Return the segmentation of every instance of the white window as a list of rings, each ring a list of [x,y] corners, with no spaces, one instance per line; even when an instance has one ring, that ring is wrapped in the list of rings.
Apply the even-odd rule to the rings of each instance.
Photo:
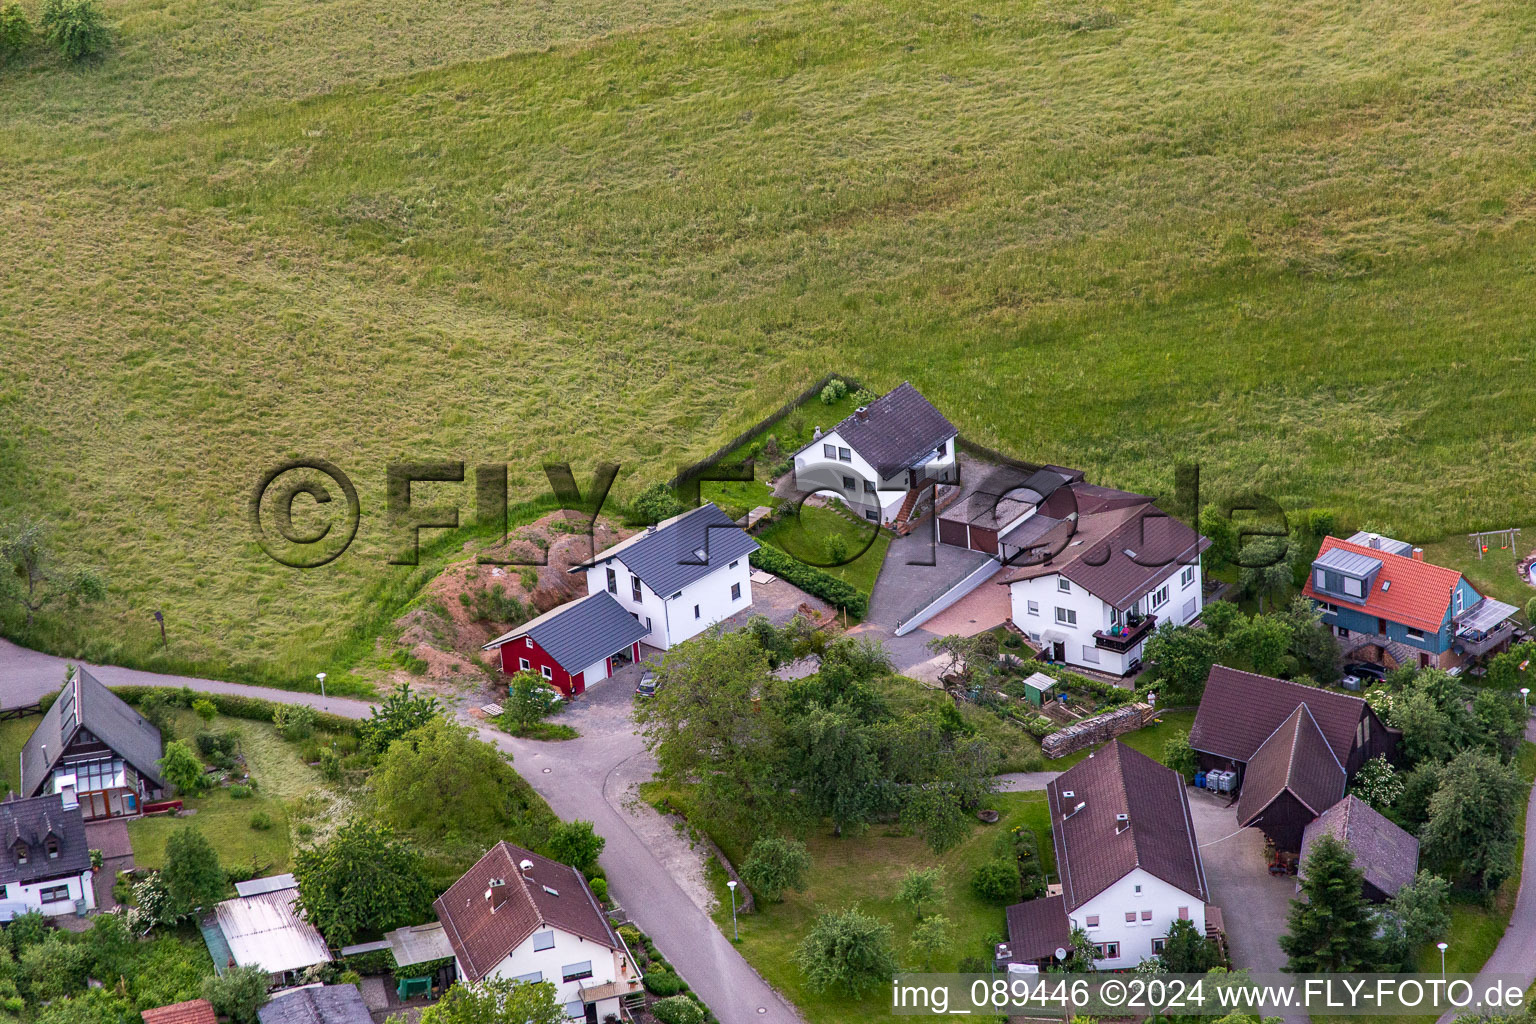
[[[1141,920],[1143,924],[1150,924],[1152,919],[1153,913],[1151,910],[1143,910],[1140,912],[1141,916]]]
[[[40,892],[40,900],[44,903],[64,901],[71,899],[68,885],[61,885],[42,889]]]
[[[1061,592],[1071,592],[1071,585],[1069,580],[1064,577],[1058,577],[1058,590]]]
[[[836,446],[829,444],[823,444],[824,457],[828,459],[837,459],[837,451]]]
[[[1408,627],[1406,631],[1407,636],[1409,639],[1421,641],[1425,639],[1425,634],[1419,629]]]
[[[1464,593],[1458,588],[1455,592],[1454,596],[1455,604],[1455,610],[1458,614],[1462,612],[1464,607]]]
[[[1197,611],[1197,602],[1196,598],[1192,597],[1185,602],[1183,609],[1183,617],[1186,621],[1194,617]]]
[[[872,494],[876,494],[876,488],[873,482],[867,480],[863,482],[863,489],[865,493]]]
[[[632,599],[637,602],[642,601],[642,588],[640,579],[636,576],[632,575],[631,580]]]
[[[741,583],[734,583],[731,588],[731,601],[739,600],[741,596]]]
[[[520,983],[537,984],[543,982],[543,975],[542,971],[537,971],[513,978],[512,980]]]
[[[947,441],[939,444],[935,450],[937,457],[944,457],[946,453]]]
[[[649,616],[645,616],[645,623],[647,632],[651,632],[653,627],[652,626],[652,618]]]
[[[1186,588],[1194,582],[1195,574],[1195,570],[1194,566],[1188,566],[1181,572],[1181,586]]]
[[[1151,944],[1151,948],[1154,955],[1162,953],[1166,945],[1166,937],[1153,938]]]
[[[608,592],[615,594],[617,593],[617,579],[616,572],[612,567],[606,568],[606,579]]]
[[[541,666],[540,671],[544,679],[548,680],[552,679],[552,671],[550,667],[546,665],[547,666]]]
[[[1161,588],[1153,592],[1148,603],[1148,611],[1156,610],[1168,602],[1170,592],[1168,584],[1164,584]]]
[[[1102,943],[1096,945],[1099,952],[1099,959],[1118,959],[1120,955],[1119,946],[1119,942],[1108,942]]]
[[[534,645],[533,639],[530,636],[525,638],[525,647],[531,649]]]
[[[544,931],[546,932],[536,933],[533,937],[533,948],[536,952],[553,948],[555,944],[555,936],[553,931]]]
[[[1027,610],[1028,614],[1038,616],[1039,614],[1039,602],[1030,599],[1027,603]]]
[[[1075,626],[1077,621],[1075,610],[1061,607],[1055,607],[1055,622],[1062,624]]]
[[[1086,663],[1093,664],[1097,664],[1101,661],[1098,650],[1095,646],[1086,644],[1082,646],[1082,653],[1081,660]]]
[[[1136,911],[1129,911],[1125,913],[1125,921],[1129,924],[1134,924],[1136,920]]]
[[[1098,915],[1091,915],[1086,918],[1086,928],[1094,928],[1099,927],[1100,919]]]
[[[1326,589],[1326,574],[1323,569],[1319,568],[1314,571],[1314,584],[1317,589]]]
[[[562,982],[568,982],[590,978],[593,974],[591,960],[562,966]]]
[[[733,561],[729,563],[728,568],[733,569],[737,568],[739,564],[739,559]]]
[[[695,619],[699,619],[701,615],[700,605],[695,604],[693,608],[694,615]]]
[[[850,449],[846,447],[839,447],[838,452],[838,457],[840,461],[851,462],[851,458],[852,454]]]
[[[1135,895],[1141,895],[1143,891],[1142,885],[1136,883],[1133,890]]]
[[[1360,580],[1349,577],[1343,577],[1343,588],[1346,595],[1357,597],[1363,596],[1363,584]]]
[[[525,658],[519,658],[519,668],[523,671],[527,671],[531,669],[531,665],[529,659]]]
[[[867,520],[878,521],[878,517],[876,512],[872,510],[866,510],[864,514]]]

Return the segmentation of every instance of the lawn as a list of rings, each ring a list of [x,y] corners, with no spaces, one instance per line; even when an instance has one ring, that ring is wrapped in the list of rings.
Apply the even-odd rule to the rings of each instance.
[[[755,913],[739,916],[742,954],[769,982],[786,994],[812,1024],[847,1024],[890,1020],[889,995],[883,987],[859,1001],[837,994],[813,994],[805,989],[793,960],[794,950],[820,913],[853,905],[893,925],[897,957],[902,966],[914,966],[904,946],[913,921],[910,913],[893,899],[906,871],[936,866],[944,870],[947,897],[941,911],[954,922],[956,939],[953,953],[932,965],[936,971],[955,971],[960,957],[981,957],[990,961],[993,943],[1004,940],[1006,929],[1002,907],[982,901],[968,890],[972,870],[992,857],[998,834],[1022,824],[1038,834],[1048,876],[1055,878],[1048,812],[1043,792],[997,794],[989,803],[1004,814],[997,825],[977,825],[968,841],[937,857],[922,840],[877,827],[860,836],[838,838],[824,831],[806,842],[813,861],[808,889],[787,893],[782,904],[762,904]],[[715,920],[727,936],[732,928],[729,892],[718,878]]]
[[[1517,559],[1530,555],[1536,542],[1536,529],[1530,529],[1520,535],[1515,547],[1501,547],[1499,538],[1489,538],[1487,542],[1489,550],[1480,558],[1470,539],[1461,533],[1422,545],[1427,561],[1460,571],[1481,593],[1514,605],[1523,611],[1527,603],[1536,596],[1536,590],[1523,581],[1515,571]],[[1486,524],[1491,528],[1496,524]]]
[[[829,508],[803,504],[797,516],[777,520],[759,533],[759,541],[772,545],[844,581],[867,595],[872,591],[891,541],[891,533],[872,524],[865,525]],[[845,564],[830,564],[849,559]]]
[[[218,788],[203,796],[184,799],[184,807],[196,813],[186,817],[157,816],[134,819],[128,825],[136,862],[142,866],[163,866],[165,843],[173,832],[186,828],[199,828],[214,846],[225,866],[256,865],[259,875],[290,870],[295,840],[323,833],[346,817],[347,802],[330,790],[316,771],[302,761],[299,745],[282,740],[269,723],[219,718],[207,727],[190,711],[181,711],[176,718],[176,736],[188,739],[201,729],[236,730],[240,736],[239,747],[255,785],[252,797],[235,800],[227,788]],[[250,824],[253,814],[265,814],[273,824],[267,829],[255,829]]]
[[[20,789],[20,754],[26,742],[43,716],[32,715],[24,718],[0,722],[0,793]]]
[[[1163,757],[1163,748],[1168,739],[1181,732],[1187,734],[1192,726],[1196,713],[1193,709],[1164,712],[1148,726],[1119,737],[1126,745],[1162,763]],[[1045,770],[1060,771],[1077,763],[1099,748],[1095,747],[1076,752],[1063,758],[1045,761]]]
[[[510,7],[494,2],[100,0],[115,37],[106,59],[73,68],[39,50],[0,71],[0,414],[0,516],[26,510],[51,519],[64,560],[102,568],[111,590],[99,607],[48,616],[28,642],[118,662],[301,683],[323,669],[337,680],[389,630],[384,596],[415,592],[422,574],[389,561],[403,539],[385,526],[386,465],[395,461],[507,462],[514,501],[545,493],[544,461],[620,462],[617,500],[714,449],[831,369],[883,390],[909,378],[970,438],[1030,459],[1079,466],[1101,482],[1165,494],[1175,460],[1199,460],[1207,496],[1249,487],[1399,536],[1432,537],[1536,519],[1536,496],[1522,479],[1536,452],[1529,305],[1535,140],[1522,115],[1536,104],[1526,51],[1536,10],[1520,1],[1387,3],[1046,0],[1006,3],[652,0]],[[294,456],[330,459],[357,485],[363,522],[348,553],[311,572],[277,566],[251,540],[246,501],[261,472]],[[417,500],[473,512],[474,482],[417,484]],[[164,612],[169,644],[161,654],[153,612]],[[321,512],[301,498],[301,529]]]

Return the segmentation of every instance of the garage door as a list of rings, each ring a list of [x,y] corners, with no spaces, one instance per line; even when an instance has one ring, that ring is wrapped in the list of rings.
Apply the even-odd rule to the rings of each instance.
[[[998,536],[996,530],[972,526],[970,530],[971,546],[974,550],[996,555],[998,551]]]
[[[963,523],[940,519],[939,524],[939,536],[942,543],[963,548],[967,546],[967,526]]]

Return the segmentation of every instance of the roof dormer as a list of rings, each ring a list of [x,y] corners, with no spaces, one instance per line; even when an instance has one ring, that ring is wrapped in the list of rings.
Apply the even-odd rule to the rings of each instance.
[[[23,865],[28,863],[30,855],[30,849],[27,843],[22,838],[17,838],[12,845],[12,850],[18,864]]]
[[[1323,594],[1357,604],[1364,604],[1369,598],[1383,564],[1380,559],[1335,546],[1324,552],[1312,564],[1312,582],[1314,589]]]

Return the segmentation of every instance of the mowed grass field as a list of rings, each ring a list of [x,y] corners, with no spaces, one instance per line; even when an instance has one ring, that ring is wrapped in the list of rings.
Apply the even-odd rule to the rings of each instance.
[[[116,34],[105,61],[72,69],[39,52],[0,72],[0,511],[34,510],[55,522],[63,554],[106,571],[112,594],[99,608],[49,617],[28,642],[109,660],[295,681],[356,662],[423,574],[388,564],[384,467],[394,460],[508,461],[514,502],[544,492],[543,460],[620,461],[619,498],[707,453],[829,369],[883,389],[910,378],[970,437],[1029,459],[1077,465],[1102,482],[1166,493],[1175,460],[1199,460],[1207,495],[1259,486],[1286,505],[1335,507],[1341,519],[1421,541],[1475,527],[1536,522],[1525,468],[1536,462],[1529,298],[1536,243],[1536,85],[1527,72],[1536,10],[1518,0],[1030,2],[582,2],[562,4],[101,0]],[[330,566],[306,572],[276,566],[252,542],[245,509],[258,475],[299,455],[327,458],[352,475],[364,509],[357,543]],[[474,484],[417,484],[414,500],[473,512]],[[171,644],[160,654],[152,611],[164,611]]]

